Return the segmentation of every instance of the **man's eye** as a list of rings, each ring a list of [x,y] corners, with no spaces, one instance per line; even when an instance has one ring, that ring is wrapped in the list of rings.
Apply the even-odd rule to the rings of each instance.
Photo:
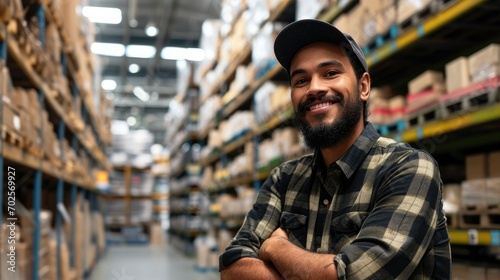
[[[326,74],[326,76],[333,76],[337,74],[337,71],[331,70],[332,71],[328,71]]]
[[[300,85],[306,82],[307,80],[303,78],[299,79],[295,82],[295,85]]]

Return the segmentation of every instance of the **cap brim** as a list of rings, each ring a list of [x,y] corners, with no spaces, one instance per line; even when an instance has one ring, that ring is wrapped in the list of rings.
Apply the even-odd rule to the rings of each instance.
[[[344,46],[350,52],[352,48],[345,34],[327,22],[310,19],[306,19],[304,20],[296,21],[286,26],[277,36],[274,45],[274,49],[275,55],[279,63],[289,72],[292,60],[296,53],[305,46],[314,42],[327,42],[342,46]]]

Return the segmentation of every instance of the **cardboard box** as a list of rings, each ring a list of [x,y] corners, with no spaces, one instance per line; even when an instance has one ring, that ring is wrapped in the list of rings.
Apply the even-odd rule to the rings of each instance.
[[[466,180],[480,179],[488,177],[487,176],[487,155],[484,153],[480,153],[482,154],[478,154],[470,155],[466,156],[465,164],[466,170]]]
[[[443,188],[444,189],[444,193],[443,197],[444,203],[443,207],[445,212],[448,213],[456,213],[458,212],[460,208],[462,203],[461,192],[461,188],[460,184],[445,184]]]
[[[500,63],[496,63],[494,64],[486,65],[482,68],[475,72],[471,77],[471,82],[473,83],[478,82],[500,76]]]
[[[381,98],[388,99],[395,96],[397,94],[393,89],[391,86],[382,86],[380,87],[375,87],[371,88],[370,93],[370,100],[374,99],[375,98]]]
[[[4,124],[9,128],[13,130],[14,130],[21,135],[22,135],[21,126],[21,118],[18,111],[4,95],[4,98],[2,98],[3,106],[3,124]]]
[[[397,23],[401,23],[409,18],[414,14],[422,9],[426,6],[432,1],[430,0],[398,0],[398,4],[396,14],[396,19]]]
[[[485,267],[469,266],[468,271],[468,277],[465,279],[483,280],[487,279],[486,278],[486,269]]]
[[[500,151],[496,151],[488,153],[487,158],[487,168],[488,172],[487,173],[488,177],[497,178],[495,177],[500,177]]]
[[[452,269],[451,274],[452,272],[452,278],[450,279],[457,280],[468,280],[468,270],[469,266],[466,264],[457,264],[453,263],[452,265]]]
[[[29,109],[29,98],[27,92],[22,88],[15,88],[13,92],[10,94],[10,98],[14,107],[20,110]]]
[[[486,179],[486,204],[489,209],[500,209],[500,177],[498,178],[490,178]]]
[[[458,89],[468,86],[471,82],[471,77],[470,79],[469,71],[468,58],[463,56],[455,59],[446,64],[445,66],[446,84],[447,92],[451,92]]]
[[[434,88],[435,83],[436,84],[444,84],[444,76],[442,72],[440,72],[432,70],[427,70],[409,82],[408,86],[409,92],[409,94],[415,94],[421,92],[430,88]]]
[[[495,64],[500,64],[500,44],[491,44],[484,48],[469,56],[469,67],[470,75],[473,76],[480,70],[485,68],[490,65]]]
[[[486,280],[496,280],[500,279],[500,268],[492,268],[490,267],[486,269]]]
[[[478,179],[474,180],[467,180],[462,182],[461,185],[462,190],[461,195],[461,208],[468,210],[483,210],[486,206],[487,196],[486,179]]]

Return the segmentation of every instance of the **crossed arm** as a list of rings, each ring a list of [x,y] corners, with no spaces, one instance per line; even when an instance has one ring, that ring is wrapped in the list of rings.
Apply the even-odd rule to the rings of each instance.
[[[253,258],[242,258],[235,262],[225,269],[221,271],[221,279],[238,279],[240,280],[249,279],[338,279],[336,268],[333,261],[335,255],[331,254],[318,254],[310,252],[296,246],[288,241],[288,237],[285,231],[279,228],[262,244],[259,254],[259,259]]]

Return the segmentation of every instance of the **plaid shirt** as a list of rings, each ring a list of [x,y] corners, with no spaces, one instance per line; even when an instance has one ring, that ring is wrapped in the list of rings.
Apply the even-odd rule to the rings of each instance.
[[[442,208],[442,184],[437,164],[429,154],[386,138],[380,137],[371,124],[367,124],[362,133],[346,153],[337,161],[326,168],[320,152],[287,162],[273,170],[259,192],[252,210],[248,214],[241,228],[226,250],[220,257],[220,271],[242,257],[258,258],[260,245],[279,227],[286,230],[292,243],[309,251],[335,254],[334,262],[340,279],[449,279],[451,267],[450,246],[445,217]]]

